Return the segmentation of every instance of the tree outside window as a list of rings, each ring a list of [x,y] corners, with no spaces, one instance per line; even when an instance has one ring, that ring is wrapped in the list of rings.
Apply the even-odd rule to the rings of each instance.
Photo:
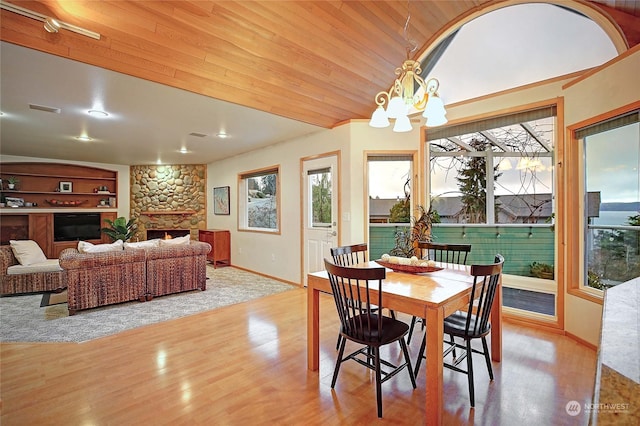
[[[262,170],[249,172],[240,175],[239,184],[240,207],[239,210],[239,222],[241,230],[258,230],[270,232],[279,231],[280,216],[279,215],[279,168],[271,168]]]

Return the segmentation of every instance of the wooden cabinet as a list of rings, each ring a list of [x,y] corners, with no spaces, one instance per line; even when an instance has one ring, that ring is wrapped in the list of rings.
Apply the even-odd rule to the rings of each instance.
[[[29,239],[36,241],[47,257],[51,259],[58,258],[61,251],[70,247],[77,247],[79,241],[54,241],[54,213],[28,213],[2,214],[0,218],[0,244],[9,244],[10,239],[23,240]],[[103,227],[105,219],[115,220],[117,212],[100,212],[100,220]],[[87,240],[93,244],[108,243],[112,242],[106,234],[102,234],[100,239],[91,239]]]
[[[212,249],[206,258],[213,263],[214,269],[218,266],[230,266],[231,262],[230,251],[231,251],[230,242],[230,232],[227,230],[220,230],[213,229],[209,230],[199,230],[199,241],[206,242],[211,245]]]
[[[79,165],[54,163],[23,162],[25,163],[3,163],[0,175],[2,182],[1,188],[3,199],[12,198],[21,199],[26,203],[36,203],[36,208],[66,208],[70,207],[83,208],[108,207],[116,208],[117,199],[117,171]],[[9,189],[9,180],[12,176],[19,180],[14,189]]]

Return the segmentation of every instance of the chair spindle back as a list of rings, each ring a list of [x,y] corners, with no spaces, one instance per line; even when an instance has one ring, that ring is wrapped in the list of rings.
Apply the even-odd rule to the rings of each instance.
[[[426,259],[442,262],[465,265],[467,262],[467,257],[471,250],[471,244],[449,244],[420,241],[417,246],[421,249],[426,250]]]
[[[465,328],[467,336],[480,336],[485,335],[490,331],[489,320],[491,311],[496,291],[502,271],[504,260],[502,255],[496,254],[494,264],[478,265],[471,265],[471,270],[470,274],[475,277],[472,289],[472,295],[467,312],[466,324]],[[477,299],[477,303],[473,302]]]
[[[367,268],[355,268],[337,265],[325,258],[325,265],[329,278],[335,303],[341,323],[343,333],[349,336],[353,340],[365,344],[372,339],[372,336],[382,337],[382,315],[376,315],[376,307],[382,305],[382,292],[378,292],[377,296],[372,299],[373,295],[370,291],[369,281],[376,281],[379,289],[382,285],[382,281],[386,276],[385,268],[381,267]]]
[[[335,247],[330,249],[331,255],[335,264],[339,266],[350,266],[367,261],[367,253],[368,247],[366,243],[352,245]]]

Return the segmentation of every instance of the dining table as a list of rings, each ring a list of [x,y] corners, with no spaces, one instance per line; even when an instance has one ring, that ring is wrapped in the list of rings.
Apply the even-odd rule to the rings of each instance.
[[[386,267],[386,276],[379,289],[378,281],[370,282],[371,293],[377,298],[378,291],[382,291],[382,307],[393,311],[407,314],[426,319],[426,364],[425,373],[426,384],[425,419],[427,425],[439,425],[443,423],[444,400],[443,391],[444,318],[458,310],[466,310],[469,305],[474,277],[470,275],[470,266],[436,262],[438,270],[426,273],[397,272]],[[332,294],[331,287],[326,270],[308,274],[307,305],[307,347],[308,369],[312,371],[319,371],[319,349],[320,293]],[[495,296],[490,316],[491,328],[490,338],[491,346],[491,359],[496,362],[500,362],[502,353],[501,328],[502,285],[500,280]],[[370,261],[351,266],[361,268],[383,267],[375,261]]]

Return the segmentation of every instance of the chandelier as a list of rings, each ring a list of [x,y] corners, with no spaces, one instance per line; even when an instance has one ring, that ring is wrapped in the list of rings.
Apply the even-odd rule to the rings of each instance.
[[[410,55],[416,48],[416,43],[408,38],[408,27],[410,18],[408,14],[404,29],[405,38],[407,42],[407,58],[401,66],[395,69],[396,78],[393,85],[388,92],[382,91],[376,95],[375,101],[378,106],[372,115],[369,125],[376,128],[384,128],[390,125],[389,119],[395,119],[393,132],[407,132],[412,130],[409,114],[412,109],[423,112],[422,116],[427,119],[425,124],[429,127],[439,126],[447,123],[445,106],[438,93],[439,81],[433,77],[425,82],[420,75],[422,73],[421,64],[417,61],[410,59]]]

